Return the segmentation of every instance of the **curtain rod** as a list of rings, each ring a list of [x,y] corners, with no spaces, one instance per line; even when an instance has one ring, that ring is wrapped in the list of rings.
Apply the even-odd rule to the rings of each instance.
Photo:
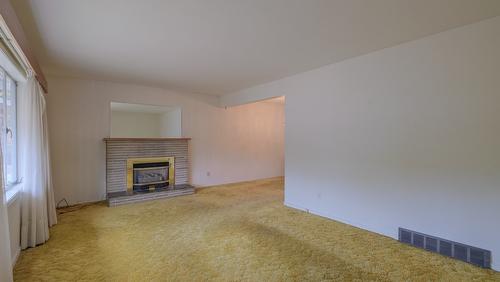
[[[17,42],[14,38],[3,17],[0,14],[0,38],[5,45],[8,50],[26,74],[26,75],[35,74],[34,70],[29,61],[26,57],[24,53],[21,49]]]
[[[35,77],[45,93],[47,93],[48,87],[44,74],[31,48],[26,35],[17,15],[12,5],[10,0],[0,0],[0,26],[3,31],[5,40],[4,41],[14,55],[15,53],[29,73],[31,71],[34,76]]]

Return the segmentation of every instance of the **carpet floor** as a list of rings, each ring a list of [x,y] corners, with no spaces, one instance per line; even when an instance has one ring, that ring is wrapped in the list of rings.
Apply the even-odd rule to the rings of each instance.
[[[203,281],[209,280],[224,281],[322,281],[326,280],[351,281],[500,281],[500,273],[484,269],[401,244],[392,239],[343,224],[283,206],[283,183],[281,178],[201,189],[193,195],[109,208],[102,202],[59,215],[59,223],[51,229],[51,239],[45,244],[22,252],[14,271],[15,281]]]

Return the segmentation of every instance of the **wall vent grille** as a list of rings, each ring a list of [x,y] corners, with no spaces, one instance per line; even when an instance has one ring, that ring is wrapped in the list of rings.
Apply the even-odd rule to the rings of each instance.
[[[402,228],[399,228],[399,241],[416,247],[441,254],[450,257],[485,268],[491,268],[491,251],[486,250],[479,248],[452,241]]]

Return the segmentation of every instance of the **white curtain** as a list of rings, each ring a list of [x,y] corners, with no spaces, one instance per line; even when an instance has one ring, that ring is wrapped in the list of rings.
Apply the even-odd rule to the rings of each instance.
[[[42,89],[34,77],[30,76],[26,84],[19,87],[18,100],[18,110],[21,113],[18,115],[19,165],[20,175],[22,179],[21,210],[21,248],[34,247],[45,242],[49,239],[49,227],[57,223],[50,167],[48,135],[45,98]]]
[[[12,281],[12,270],[11,255],[9,235],[9,229],[7,211],[7,205],[5,199],[5,192],[3,164],[3,157],[2,153],[1,140],[0,143],[0,281]]]

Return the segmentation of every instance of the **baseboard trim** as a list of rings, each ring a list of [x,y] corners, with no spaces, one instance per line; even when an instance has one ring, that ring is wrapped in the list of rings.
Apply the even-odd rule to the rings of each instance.
[[[295,204],[288,202],[285,201],[284,204],[285,206],[295,209],[307,212],[309,212],[309,210],[305,208]]]
[[[21,249],[19,245],[16,251],[11,259],[12,264],[12,268],[14,268],[20,255]]]
[[[246,184],[254,184],[269,181],[277,181],[284,180],[284,176],[277,176],[273,177],[260,179],[251,180],[235,182],[231,182],[227,183],[204,186],[193,185],[196,187],[196,190],[202,189],[213,188],[229,186],[235,185]]]
[[[351,226],[357,228],[370,232],[393,239],[397,240],[397,230],[391,233],[391,229],[387,227],[379,228],[377,229],[367,225],[355,222],[339,217],[329,214],[313,209],[309,209],[296,204],[284,201],[284,205],[291,208],[299,210],[318,216],[331,220],[346,224]]]

